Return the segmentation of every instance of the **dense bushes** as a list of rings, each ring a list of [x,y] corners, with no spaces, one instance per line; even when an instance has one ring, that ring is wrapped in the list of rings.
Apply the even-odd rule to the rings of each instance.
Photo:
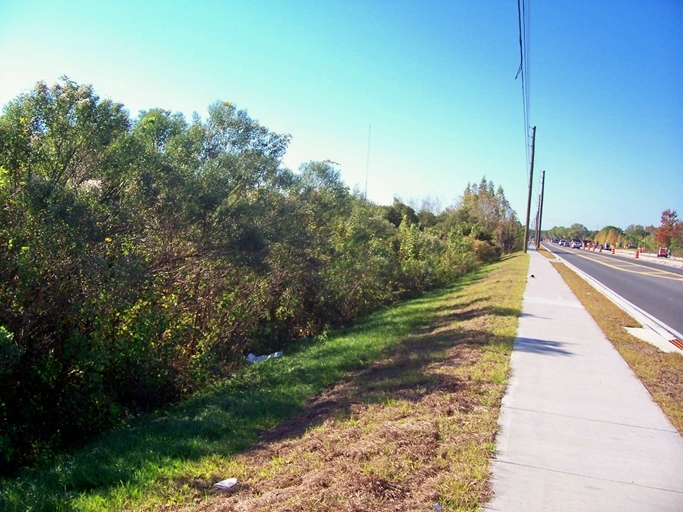
[[[500,190],[490,197],[492,183],[466,193],[467,206],[430,216],[430,228],[420,225],[416,213],[400,202],[383,208],[350,193],[331,162],[310,162],[294,174],[280,165],[290,137],[272,133],[229,103],[215,103],[204,121],[157,109],[144,112],[133,122],[121,105],[97,97],[92,88],[65,80],[50,88],[43,84],[7,105],[0,119],[0,434],[1,471],[38,459],[108,427],[125,416],[163,404],[227,374],[249,352],[273,351],[286,342],[319,333],[328,326],[345,322],[403,296],[448,284],[483,261],[492,261],[519,242],[519,227]],[[495,198],[504,202],[497,221],[481,207]]]

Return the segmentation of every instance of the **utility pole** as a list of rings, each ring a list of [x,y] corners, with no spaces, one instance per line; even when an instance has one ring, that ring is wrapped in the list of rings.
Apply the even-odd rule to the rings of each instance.
[[[543,211],[544,191],[545,169],[542,173],[541,192],[540,199],[539,220],[538,225],[537,248],[539,243],[542,226],[542,215]]]
[[[537,250],[539,246],[540,228],[540,196],[539,194],[539,199],[537,212],[535,220],[535,232],[534,230],[535,238],[535,246]]]
[[[532,130],[532,137],[531,160],[530,166],[529,185],[525,227],[523,249],[524,247],[524,253],[527,253],[528,246],[530,215],[533,181],[534,160],[535,144],[535,140],[536,126],[534,126]]]

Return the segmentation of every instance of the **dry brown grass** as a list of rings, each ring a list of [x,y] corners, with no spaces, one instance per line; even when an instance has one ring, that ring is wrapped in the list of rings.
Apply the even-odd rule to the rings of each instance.
[[[540,254],[549,259],[555,259],[555,256],[543,246],[541,246],[537,248],[537,250]]]
[[[239,455],[231,466],[232,475],[241,481],[235,492],[219,494],[194,509],[206,511],[321,511],[430,510],[436,502],[446,510],[476,510],[491,498],[488,463],[494,452],[498,415],[507,380],[509,364],[525,281],[528,257],[516,255],[497,265],[491,273],[475,284],[446,296],[433,308],[434,319],[430,326],[404,339],[389,358],[366,367],[347,382],[332,388],[309,404],[303,414],[265,433],[256,448]],[[206,488],[204,481],[197,481],[198,489]]]
[[[574,272],[563,264],[556,264],[556,268],[573,291],[598,324],[605,334],[649,391],[655,401],[662,409],[674,426],[683,436],[683,356],[677,353],[664,353],[652,345],[634,337],[626,331],[624,327],[640,327],[635,320],[587,283]]]

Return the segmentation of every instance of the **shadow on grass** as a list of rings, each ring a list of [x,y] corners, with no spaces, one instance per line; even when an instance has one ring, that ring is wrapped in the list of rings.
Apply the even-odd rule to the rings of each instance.
[[[298,435],[333,414],[347,413],[353,403],[380,401],[388,394],[405,399],[415,399],[439,389],[454,390],[467,384],[426,369],[441,358],[444,351],[456,345],[472,347],[503,343],[512,347],[513,339],[494,338],[489,333],[477,331],[458,331],[454,324],[480,315],[519,316],[519,310],[484,306],[475,307],[483,298],[450,307],[438,305],[439,299],[452,294],[456,301],[463,290],[485,277],[489,269],[484,269],[462,278],[457,284],[371,315],[354,326],[331,335],[327,340],[316,339],[298,343],[286,349],[286,357],[246,367],[230,379],[204,393],[159,413],[139,418],[103,436],[96,442],[74,455],[58,456],[50,466],[26,469],[15,481],[0,481],[0,504],[5,509],[55,510],[69,508],[69,501],[84,491],[105,495],[121,484],[137,484],[168,475],[163,468],[173,466],[173,461],[199,460],[209,456],[227,457],[259,445],[259,441]],[[322,396],[311,402],[312,398],[334,385],[347,383],[344,396]]]
[[[467,353],[488,346],[504,346],[511,352],[515,337],[494,336],[485,331],[459,329],[453,326],[460,321],[457,314],[453,314],[401,341],[395,346],[391,357],[371,364],[355,374],[353,380],[329,390],[305,406],[298,416],[264,433],[253,449],[263,449],[270,443],[300,437],[309,429],[323,423],[330,418],[347,417],[352,414],[355,405],[382,403],[388,400],[401,400],[418,403],[426,396],[435,393],[457,393],[462,390],[462,396],[466,397],[471,381],[435,370],[444,365],[457,366],[468,364],[471,360]],[[451,358],[443,358],[446,351],[451,352]],[[445,324],[453,327],[444,329]],[[462,404],[462,410],[469,404]],[[462,354],[462,358],[453,355]]]

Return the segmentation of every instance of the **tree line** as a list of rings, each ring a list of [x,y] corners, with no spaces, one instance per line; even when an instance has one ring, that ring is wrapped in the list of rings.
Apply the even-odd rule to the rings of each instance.
[[[662,212],[659,226],[630,225],[624,229],[610,225],[594,231],[588,230],[584,225],[576,223],[569,227],[557,226],[541,233],[544,238],[589,240],[599,244],[609,243],[611,246],[619,248],[634,247],[642,248],[649,252],[656,252],[658,247],[663,246],[671,249],[674,255],[683,255],[683,222],[679,220],[676,210],[667,209]]]
[[[417,211],[397,199],[389,206],[372,204],[343,184],[337,166],[329,161],[304,163],[297,173],[281,166],[290,136],[273,133],[227,101],[211,104],[206,120],[156,108],[144,111],[133,120],[121,104],[98,97],[93,88],[64,78],[52,86],[41,82],[6,105],[0,118],[0,469],[4,473],[73,445],[131,415],[164,405],[230,374],[248,352],[268,353],[302,338],[317,335],[391,302],[451,283],[478,266],[520,248],[523,231],[501,188],[483,178],[479,184],[467,187],[459,204],[441,212]]]

